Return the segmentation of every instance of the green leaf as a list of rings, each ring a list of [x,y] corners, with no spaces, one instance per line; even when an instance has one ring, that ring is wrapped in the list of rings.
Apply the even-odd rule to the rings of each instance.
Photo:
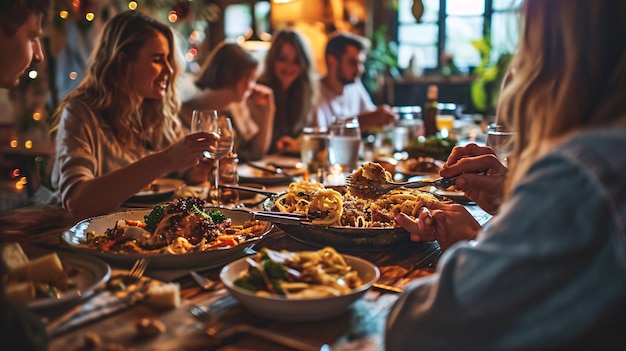
[[[471,88],[471,95],[472,101],[476,110],[481,111],[486,111],[487,107],[487,94],[485,90],[484,79],[478,79],[472,83]]]

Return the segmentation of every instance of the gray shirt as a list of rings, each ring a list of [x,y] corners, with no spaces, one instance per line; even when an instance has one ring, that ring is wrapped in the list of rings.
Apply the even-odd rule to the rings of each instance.
[[[610,318],[619,320],[611,326],[624,325],[623,305],[626,298],[626,152],[626,127],[585,133],[573,138],[536,162],[505,204],[475,241],[455,244],[442,256],[435,275],[416,282],[398,299],[389,316],[385,341],[387,350],[499,350],[553,348],[569,344],[582,347],[575,343]]]

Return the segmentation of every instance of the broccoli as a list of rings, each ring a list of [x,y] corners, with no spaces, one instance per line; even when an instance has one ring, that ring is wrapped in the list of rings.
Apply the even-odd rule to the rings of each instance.
[[[166,206],[160,205],[156,205],[153,209],[148,215],[144,216],[144,220],[146,224],[146,225],[144,229],[148,231],[153,231],[156,227],[158,223],[159,223],[165,212]]]
[[[227,220],[227,219],[222,212],[218,210],[214,210],[214,211],[209,212],[209,214],[214,224],[215,223],[216,224],[221,223]]]

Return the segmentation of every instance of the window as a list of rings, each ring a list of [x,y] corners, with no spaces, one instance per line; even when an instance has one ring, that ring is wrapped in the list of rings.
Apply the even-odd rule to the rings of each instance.
[[[496,60],[502,53],[512,52],[516,46],[518,38],[518,16],[522,0],[423,0],[424,8],[424,13],[419,24],[412,14],[411,9],[414,0],[398,0],[398,24],[397,41],[399,46],[398,57],[400,68],[407,68],[412,58],[422,69],[438,70],[441,66],[441,58],[444,53],[452,55],[455,64],[463,72],[468,72],[471,67],[477,66],[480,62],[479,52],[471,45],[472,40],[477,40],[490,35],[492,47],[492,60]]]

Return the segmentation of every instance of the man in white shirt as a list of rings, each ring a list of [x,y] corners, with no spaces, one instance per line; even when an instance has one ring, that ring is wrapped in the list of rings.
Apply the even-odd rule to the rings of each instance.
[[[365,131],[377,127],[393,124],[397,117],[387,105],[375,106],[360,79],[364,69],[363,64],[366,56],[365,51],[366,47],[362,38],[351,33],[337,32],[330,37],[326,47],[325,57],[327,68],[327,75],[321,79],[319,100],[313,117],[315,125],[322,129],[327,129],[334,120],[352,117],[358,117],[361,130]]]

